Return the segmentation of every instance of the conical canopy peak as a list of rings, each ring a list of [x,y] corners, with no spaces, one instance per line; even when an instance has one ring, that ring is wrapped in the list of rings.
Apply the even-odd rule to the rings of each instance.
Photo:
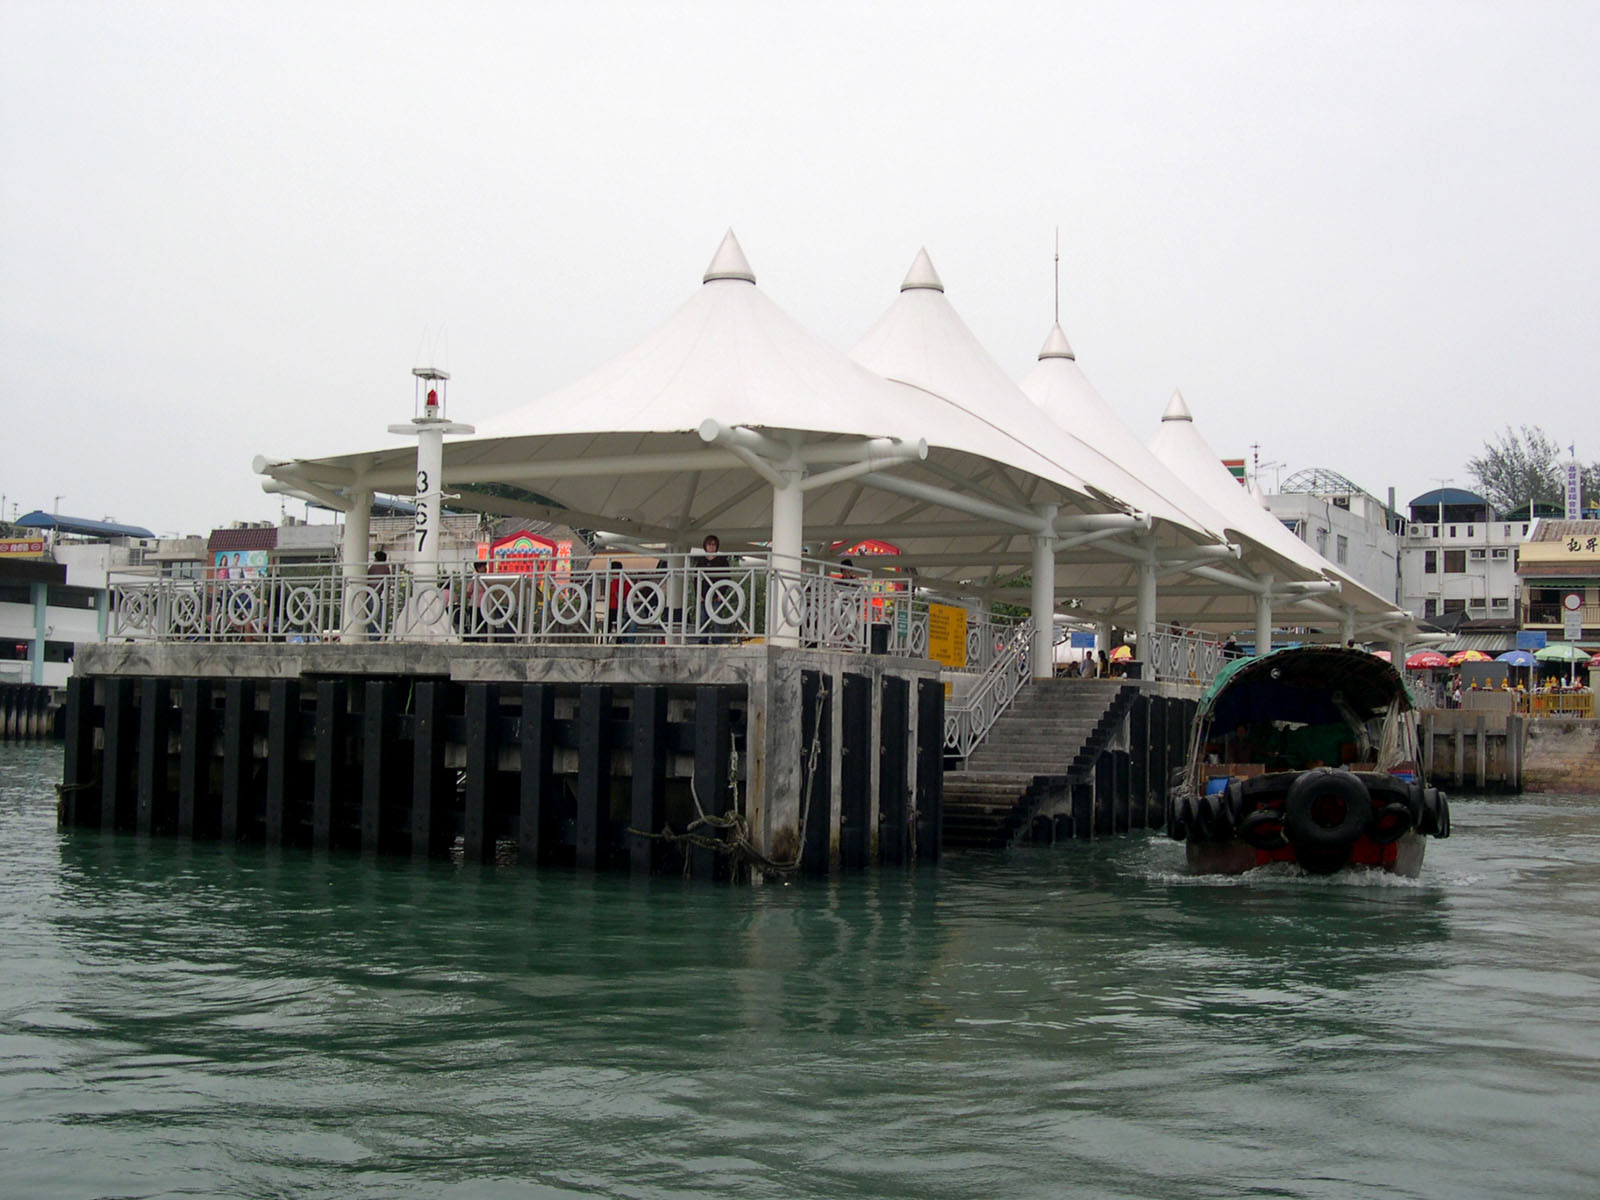
[[[1052,327],[1042,348],[1038,355],[1038,359],[1042,361],[1051,358],[1062,358],[1075,361],[1075,354],[1059,323],[1055,323]]]
[[[945,290],[940,278],[933,266],[925,248],[920,248],[900,288],[901,292],[918,289],[926,289],[941,292]]]
[[[1180,391],[1175,390],[1162,418],[1163,422],[1170,421],[1193,421],[1192,415]]]
[[[703,278],[704,284],[716,280],[739,280],[755,284],[755,276],[731,228],[726,233]]]

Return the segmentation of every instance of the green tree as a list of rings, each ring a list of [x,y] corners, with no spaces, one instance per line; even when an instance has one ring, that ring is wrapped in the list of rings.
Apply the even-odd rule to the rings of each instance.
[[[1523,425],[1518,431],[1508,426],[1500,438],[1485,443],[1484,455],[1470,459],[1467,467],[1481,494],[1498,509],[1505,511],[1532,501],[1559,504],[1564,501],[1563,464],[1566,450],[1540,428]],[[1585,507],[1591,507],[1600,501],[1600,463],[1593,463],[1583,469]]]

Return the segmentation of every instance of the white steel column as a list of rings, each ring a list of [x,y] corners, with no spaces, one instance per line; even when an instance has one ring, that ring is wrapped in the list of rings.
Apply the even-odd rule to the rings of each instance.
[[[1113,625],[1108,621],[1101,621],[1098,626],[1097,637],[1098,649],[1106,654],[1108,658],[1113,648],[1111,644],[1113,633]]]
[[[358,490],[348,493],[350,507],[345,512],[345,521],[342,538],[342,576],[343,580],[342,641],[363,642],[367,640],[366,623],[355,611],[353,589],[367,580],[370,537],[370,513],[374,494],[368,490]]]
[[[779,470],[785,486],[773,488],[771,561],[772,569],[767,600],[769,637],[772,644],[793,647],[799,644],[799,627],[784,602],[788,595],[800,596],[802,563],[804,495],[800,485],[804,472],[799,470]]]
[[[1138,579],[1136,627],[1138,658],[1148,664],[1150,648],[1153,644],[1156,621],[1157,599],[1157,581],[1156,566],[1154,562],[1143,562],[1138,565]]]
[[[1050,532],[1035,535],[1029,539],[1033,550],[1031,604],[1034,626],[1031,645],[1032,676],[1036,679],[1047,679],[1053,676],[1053,618],[1055,606],[1055,552],[1057,539],[1052,529],[1058,507],[1054,505],[1045,505],[1036,510]]]
[[[1347,645],[1355,640],[1355,614],[1349,610],[1345,610],[1341,624],[1341,645]]]
[[[1263,590],[1257,597],[1255,649],[1257,654],[1264,654],[1271,650],[1273,621],[1272,604],[1272,590],[1273,576],[1267,575],[1262,578]]]
[[[682,619],[686,606],[688,562],[689,543],[680,540],[672,542],[667,546],[669,554],[669,566],[666,584],[668,610],[671,615],[670,627],[674,632],[667,640],[672,644],[681,644]]]

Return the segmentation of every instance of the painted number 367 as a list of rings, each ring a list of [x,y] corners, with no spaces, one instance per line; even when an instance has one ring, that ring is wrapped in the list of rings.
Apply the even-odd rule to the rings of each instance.
[[[428,516],[424,501],[428,488],[428,475],[426,471],[418,471],[416,477],[416,505],[414,527],[416,538],[416,551],[420,553],[424,546],[428,533]]]

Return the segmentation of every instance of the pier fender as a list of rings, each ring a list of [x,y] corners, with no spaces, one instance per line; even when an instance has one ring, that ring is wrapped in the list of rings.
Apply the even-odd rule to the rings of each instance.
[[[1270,850],[1281,847],[1287,843],[1284,827],[1284,818],[1282,812],[1267,808],[1257,810],[1246,815],[1239,824],[1240,837],[1247,844],[1257,849]]]
[[[1195,824],[1194,818],[1193,797],[1185,793],[1178,798],[1177,802],[1169,806],[1167,834],[1173,840],[1183,841],[1187,839]]]
[[[1224,792],[1213,792],[1200,798],[1197,806],[1199,831],[1205,838],[1215,841],[1226,841],[1232,834],[1234,825],[1229,807],[1228,795]]]
[[[1410,805],[1404,802],[1392,802],[1379,808],[1373,818],[1370,836],[1375,843],[1385,845],[1396,841],[1413,827],[1414,821]]]
[[[1372,817],[1371,801],[1365,784],[1351,773],[1330,768],[1317,768],[1304,773],[1290,788],[1285,805],[1284,827],[1290,841],[1295,845],[1329,849],[1349,846],[1363,833]]]
[[[1448,801],[1444,793],[1431,786],[1425,788],[1422,795],[1422,815],[1418,825],[1419,832],[1439,838],[1446,838],[1450,836],[1450,818]]]

